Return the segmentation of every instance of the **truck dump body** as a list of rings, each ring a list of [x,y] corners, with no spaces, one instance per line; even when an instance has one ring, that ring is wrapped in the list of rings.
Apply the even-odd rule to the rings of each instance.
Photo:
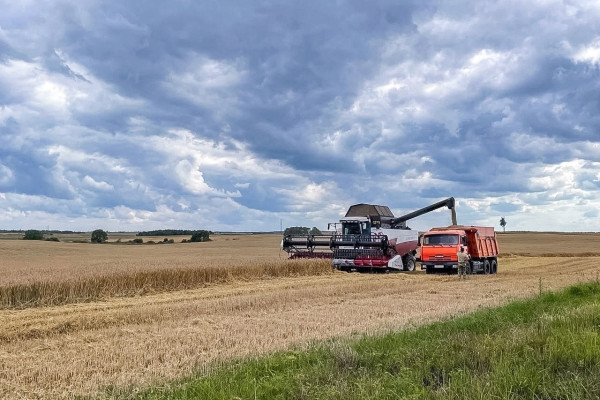
[[[433,228],[423,235],[421,250],[421,268],[426,269],[429,274],[438,271],[451,272],[457,270],[457,253],[462,245],[471,258],[470,267],[471,272],[495,273],[497,269],[497,258],[499,251],[496,235],[493,227],[470,226],[454,226],[439,228]]]
[[[494,257],[499,254],[498,245],[495,232],[493,227],[461,226],[449,226],[451,227],[439,228],[433,228],[428,232],[442,232],[451,233],[455,230],[457,234],[464,232],[467,238],[467,245],[470,250],[470,255],[475,258],[490,257]]]
[[[485,227],[477,227],[475,232],[467,231],[467,237],[468,245],[472,252],[472,257],[478,258],[489,257],[496,257],[499,253],[497,240],[496,239],[496,235],[493,228]]]

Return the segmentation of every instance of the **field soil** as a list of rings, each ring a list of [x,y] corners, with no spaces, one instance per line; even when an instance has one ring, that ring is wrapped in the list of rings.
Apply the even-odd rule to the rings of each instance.
[[[122,298],[111,298],[96,302],[17,310],[0,310],[0,398],[71,398],[76,395],[92,395],[109,386],[138,387],[160,384],[196,370],[207,371],[213,366],[232,358],[263,354],[291,347],[301,348],[316,340],[346,336],[381,333],[388,330],[408,328],[444,318],[464,314],[481,307],[493,306],[585,281],[598,280],[600,271],[596,249],[600,248],[600,234],[578,234],[511,233],[499,235],[501,254],[497,275],[474,275],[464,282],[450,275],[427,275],[422,272],[387,274],[351,274],[339,272],[323,275],[235,281],[196,289]],[[249,236],[220,236],[208,243],[128,246],[0,240],[2,285],[56,279],[97,273],[110,274],[129,268],[161,268],[224,264],[240,265],[286,259],[279,251],[280,235],[253,235]]]

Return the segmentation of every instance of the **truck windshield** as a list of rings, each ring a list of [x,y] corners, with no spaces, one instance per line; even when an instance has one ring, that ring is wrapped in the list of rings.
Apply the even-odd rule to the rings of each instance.
[[[436,234],[434,235],[430,235],[424,236],[423,243],[425,245],[457,245],[459,241],[458,235],[452,234]]]

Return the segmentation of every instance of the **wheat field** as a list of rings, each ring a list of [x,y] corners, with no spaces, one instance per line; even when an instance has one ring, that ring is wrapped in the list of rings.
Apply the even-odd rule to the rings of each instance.
[[[251,266],[256,272],[229,276],[223,280],[180,290],[173,288],[115,296],[107,295],[98,299],[53,306],[0,309],[0,398],[72,398],[78,395],[96,395],[108,386],[141,387],[160,384],[194,371],[207,371],[215,364],[233,358],[267,353],[292,346],[301,347],[315,340],[351,335],[369,334],[419,325],[424,323],[552,290],[583,281],[598,280],[600,268],[595,251],[600,243],[600,234],[499,234],[501,253],[498,275],[471,275],[467,281],[458,281],[455,276],[431,276],[420,272],[377,275],[332,272],[325,260],[309,268],[290,268],[280,275],[265,273],[260,266],[267,265],[266,270],[292,263],[279,250],[280,235],[218,236],[208,243],[127,246],[123,245],[16,241],[0,240],[1,274],[0,288],[22,285],[85,281],[140,272],[185,271],[207,268],[243,269]]]
[[[135,245],[110,243],[98,244],[85,243],[13,240],[0,240],[0,252],[2,281],[0,286],[6,286],[39,282],[59,282],[68,280],[93,278],[154,270],[187,269],[199,267],[246,266],[244,265],[269,262],[278,262],[286,258],[286,254],[279,249],[280,235],[215,235],[210,242],[194,243],[181,243],[181,238],[167,237],[176,241],[172,244],[147,244]],[[162,241],[163,237],[143,237],[144,241]],[[131,239],[136,237],[119,235],[119,239]],[[89,239],[89,235],[79,235],[81,239]],[[112,233],[108,241],[114,240]],[[69,236],[72,241],[78,237]]]
[[[193,288],[236,280],[251,279],[296,275],[315,275],[332,272],[327,263],[291,262],[278,246],[280,235],[216,235],[212,241],[201,243],[149,244],[130,245],[111,243],[100,244],[14,240],[0,241],[0,258],[3,262],[0,266],[0,308],[22,308],[86,302],[113,297],[122,297]]]

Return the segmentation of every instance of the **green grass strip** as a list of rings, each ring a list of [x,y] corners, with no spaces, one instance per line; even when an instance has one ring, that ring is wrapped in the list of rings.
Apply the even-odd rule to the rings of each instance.
[[[484,309],[469,315],[409,330],[358,339],[338,339],[316,344],[306,351],[284,351],[271,356],[242,360],[217,369],[206,376],[191,377],[160,388],[152,388],[136,393],[114,389],[107,392],[108,397],[122,399],[423,399],[600,399],[600,283],[594,282],[574,286],[558,293],[547,293],[533,299],[515,302],[503,307]]]

